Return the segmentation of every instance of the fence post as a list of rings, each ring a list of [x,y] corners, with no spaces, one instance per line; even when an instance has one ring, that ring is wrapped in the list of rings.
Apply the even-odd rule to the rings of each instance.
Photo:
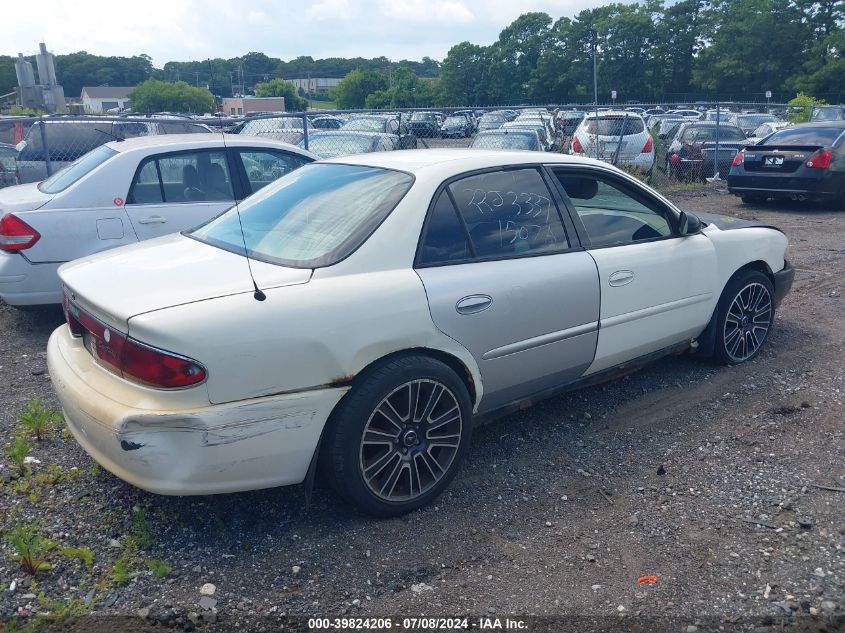
[[[308,123],[307,114],[303,111],[302,118],[304,134],[304,149],[309,150],[309,138]]]
[[[715,141],[716,144],[714,156],[714,179],[718,179],[720,178],[718,162],[719,156],[719,142],[720,116],[720,105],[717,101],[716,108],[716,118]]]
[[[47,139],[45,123],[43,119],[40,123],[39,128],[40,136],[44,153],[44,157],[46,168],[46,172],[48,177],[52,175],[52,166],[51,164],[49,147]]]

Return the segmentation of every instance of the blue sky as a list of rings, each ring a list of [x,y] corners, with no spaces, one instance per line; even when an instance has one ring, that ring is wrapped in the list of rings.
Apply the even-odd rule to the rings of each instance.
[[[520,14],[530,11],[545,11],[553,17],[573,16],[583,9],[604,4],[606,0],[312,0],[305,2],[258,0],[239,2],[212,0],[146,0],[130,3],[95,0],[41,0],[42,12],[37,13],[26,3],[8,3],[0,21],[0,54],[34,54],[42,40],[53,53],[62,54],[82,50],[101,55],[149,54],[158,68],[169,60],[186,61],[218,57],[230,58],[253,50],[287,60],[304,54],[314,57],[373,57],[383,55],[391,59],[421,59],[424,55],[441,60],[452,45],[465,40],[486,45],[497,39],[499,32]]]

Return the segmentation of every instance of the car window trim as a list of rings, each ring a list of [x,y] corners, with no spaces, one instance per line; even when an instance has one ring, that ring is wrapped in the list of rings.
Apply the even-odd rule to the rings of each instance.
[[[573,246],[572,234],[567,229],[567,223],[558,203],[558,199],[543,174],[543,163],[529,163],[527,164],[514,164],[476,169],[452,176],[441,182],[433,195],[426,212],[426,216],[419,236],[413,264],[414,270],[419,269],[453,265],[469,264],[518,259],[529,257],[551,256],[586,250],[578,239],[578,246]],[[569,245],[568,249],[508,255],[479,257],[475,255],[472,259],[452,260],[444,262],[426,263],[421,262],[423,244],[433,212],[434,207],[444,189],[446,190],[469,243],[471,252],[475,254],[475,247],[469,235],[468,228],[448,187],[453,183],[463,179],[475,176],[499,172],[520,170],[533,168],[539,175],[548,189],[555,206]]]
[[[674,210],[640,186],[619,177],[610,171],[598,168],[589,168],[557,164],[552,164],[548,166],[554,177],[554,183],[563,199],[574,224],[580,240],[586,250],[595,250],[609,248],[615,248],[673,239],[681,237],[678,228],[678,218]],[[642,204],[640,196],[655,204],[668,215],[665,216],[671,231],[670,235],[634,241],[623,244],[593,245],[582,221],[564,188],[555,174],[561,171],[573,174],[586,174],[595,176],[599,179],[604,178],[616,185],[625,193],[636,192],[631,197]]]

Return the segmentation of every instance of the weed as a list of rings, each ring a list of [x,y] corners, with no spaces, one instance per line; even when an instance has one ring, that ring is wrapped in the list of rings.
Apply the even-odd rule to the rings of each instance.
[[[102,474],[102,470],[100,466],[95,464],[91,467],[90,471],[90,475],[94,478],[98,477]]]
[[[86,567],[92,567],[94,558],[93,552],[88,548],[62,548],[59,553],[66,558],[77,559],[81,561]]]
[[[158,578],[165,578],[171,573],[171,568],[167,562],[156,559],[151,559],[147,561],[147,568]]]
[[[34,398],[29,401],[27,408],[17,414],[22,427],[27,431],[35,436],[36,440],[40,442],[51,434],[57,424],[61,419],[61,414],[57,411],[45,408],[40,400]]]
[[[48,466],[48,467],[46,472],[38,473],[36,476],[36,481],[39,485],[44,486],[49,485],[54,486],[61,482],[64,478],[64,473],[61,467],[55,463]]]
[[[36,624],[39,625],[47,623],[58,623],[63,622],[71,618],[79,617],[89,612],[92,606],[77,598],[71,598],[67,600],[49,600],[42,594],[38,596],[38,601],[43,611],[36,618]]]
[[[31,447],[25,435],[20,434],[15,436],[12,443],[11,448],[7,450],[7,455],[19,470],[21,476],[25,476],[27,472],[26,459],[29,455]]]
[[[45,560],[50,551],[56,547],[55,543],[43,537],[38,524],[18,524],[6,538],[16,550],[21,569],[33,577],[40,571],[50,569],[51,565]]]

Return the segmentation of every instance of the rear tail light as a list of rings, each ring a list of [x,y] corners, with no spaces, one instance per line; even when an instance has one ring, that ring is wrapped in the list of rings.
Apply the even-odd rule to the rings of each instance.
[[[97,360],[108,370],[128,380],[152,387],[169,389],[189,387],[201,383],[206,379],[207,373],[204,367],[194,360],[141,343],[113,329],[81,310],[68,300],[66,295],[63,300],[63,306],[70,330],[74,336],[82,336],[86,347]]]
[[[12,214],[6,214],[0,220],[0,250],[11,252],[15,252],[31,248],[41,237],[38,232],[18,217]]]
[[[807,160],[806,165],[808,168],[823,169],[829,168],[832,158],[832,151],[828,149],[818,151]]]
[[[670,159],[671,163],[673,166],[677,166],[681,161],[681,157],[677,154],[672,154],[671,158]]]
[[[653,150],[653,139],[649,136],[641,152],[642,153],[651,153]]]
[[[731,167],[736,167],[742,165],[744,161],[744,151],[738,151],[735,155],[731,163]]]
[[[573,152],[578,153],[584,153],[584,150],[578,138],[574,137],[572,141],[572,148]]]

